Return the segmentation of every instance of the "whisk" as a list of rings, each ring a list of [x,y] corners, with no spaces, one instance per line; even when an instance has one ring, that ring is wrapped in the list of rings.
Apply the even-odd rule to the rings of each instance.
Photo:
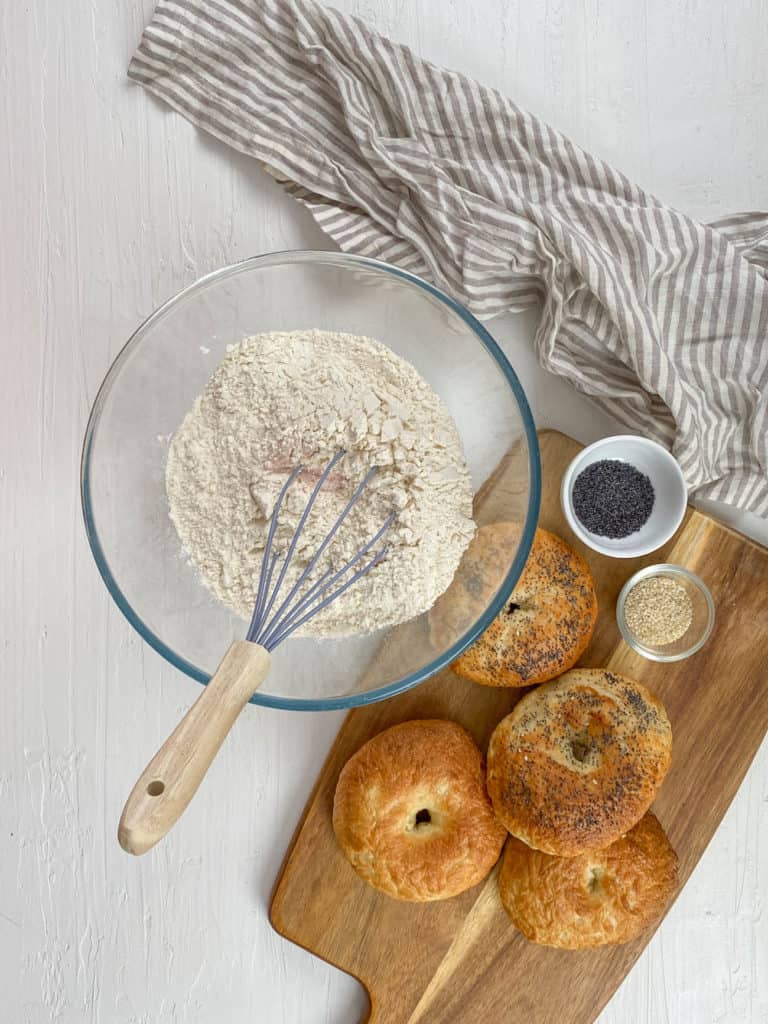
[[[284,556],[274,549],[280,511],[289,489],[305,468],[298,465],[289,475],[280,492],[270,518],[252,616],[244,640],[233,642],[203,692],[142,773],[126,802],[118,829],[118,841],[127,852],[138,855],[147,851],[167,833],[185,810],[241,710],[268,675],[271,662],[270,652],[337,599],[376,566],[387,554],[387,546],[383,539],[396,514],[392,512],[379,529],[341,568],[326,568],[315,580],[322,558],[378,469],[373,466],[364,476],[330,530],[282,600],[281,591],[305,525],[320,492],[335,466],[347,454],[342,450],[336,453],[320,474],[301,515]]]

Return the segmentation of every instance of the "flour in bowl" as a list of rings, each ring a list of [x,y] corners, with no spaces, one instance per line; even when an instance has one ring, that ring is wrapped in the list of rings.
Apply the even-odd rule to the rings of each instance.
[[[322,488],[303,531],[283,587],[283,595],[306,566],[365,474],[375,465],[378,469],[316,570],[343,566],[379,529],[393,511],[396,517],[386,534],[387,554],[372,570],[302,628],[302,635],[339,636],[368,632],[407,620],[427,610],[447,587],[474,532],[471,483],[459,435],[447,407],[415,369],[381,343],[366,337],[312,330],[283,333],[264,333],[232,346],[171,440],[165,478],[171,517],[186,553],[212,591],[239,616],[251,619],[269,520],[280,490],[294,467],[300,464],[306,468],[290,488],[279,515],[278,550],[285,551],[320,472],[338,450],[347,451]]]

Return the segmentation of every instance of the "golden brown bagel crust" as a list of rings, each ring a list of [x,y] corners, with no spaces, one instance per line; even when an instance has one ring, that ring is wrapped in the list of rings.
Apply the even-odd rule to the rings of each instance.
[[[485,878],[499,857],[507,833],[493,814],[486,791],[482,757],[471,736],[456,723],[439,720],[410,721],[390,728],[368,741],[345,765],[339,777],[334,800],[333,825],[339,845],[361,878],[396,899],[415,901],[438,900],[459,894]],[[431,820],[417,823],[418,813],[428,812]]]
[[[506,845],[499,881],[502,903],[516,927],[532,942],[567,949],[581,949],[626,942],[638,936],[662,916],[677,888],[677,857],[657,819],[649,812],[634,828],[604,850],[569,858],[555,857],[532,849],[512,836]]]
[[[491,686],[522,687],[549,680],[573,666],[589,644],[595,625],[598,609],[593,578],[586,561],[557,536],[542,529],[537,529],[530,555],[519,580],[503,610],[478,640],[454,661],[452,668],[457,674],[476,682]],[[467,549],[461,569],[448,589],[437,601],[430,614],[432,643],[443,647],[445,639],[452,642],[473,622],[491,599],[503,577],[498,564],[500,554],[504,568],[509,564],[505,553],[519,540],[520,528],[518,524],[499,523],[480,528]]]
[[[636,824],[652,803],[671,761],[672,732],[663,704],[640,683],[604,669],[575,669],[525,695],[494,731],[488,748],[488,790],[495,812],[510,832],[532,847],[557,856],[573,856],[608,846]]]

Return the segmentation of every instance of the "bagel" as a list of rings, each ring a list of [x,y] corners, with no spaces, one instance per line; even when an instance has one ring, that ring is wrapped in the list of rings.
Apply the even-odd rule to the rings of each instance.
[[[555,857],[533,849],[514,837],[507,840],[499,878],[499,890],[502,902],[514,925],[532,942],[565,949],[581,949],[623,943],[635,938],[661,917],[677,888],[677,857],[657,819],[649,812],[627,833],[602,851],[571,857]]]
[[[333,809],[333,828],[343,852],[361,879],[395,899],[427,902],[451,897],[481,882],[498,860],[507,832],[494,816],[486,791],[482,755],[468,733],[453,721],[423,720],[394,725],[369,741],[344,765],[337,784]]]
[[[452,669],[462,677],[487,686],[522,687],[548,681],[574,665],[589,644],[596,621],[598,608],[593,577],[585,560],[558,537],[544,529],[537,529],[527,563],[507,603],[482,636],[453,662]],[[491,602],[509,565],[509,552],[519,543],[521,528],[515,523],[498,523],[478,529],[451,584],[430,611],[430,629],[433,646],[444,648],[457,640]]]
[[[487,784],[494,811],[510,833],[530,846],[556,856],[573,856],[608,846],[636,824],[651,804],[670,765],[672,732],[663,704],[639,683],[603,669],[577,669],[526,694],[496,728],[489,743]]]

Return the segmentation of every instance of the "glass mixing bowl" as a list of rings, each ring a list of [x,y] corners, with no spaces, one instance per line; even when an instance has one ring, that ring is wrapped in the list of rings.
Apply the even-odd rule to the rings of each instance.
[[[223,356],[227,345],[259,332],[314,328],[374,337],[411,362],[447,404],[461,436],[475,491],[486,482],[506,454],[514,449],[514,485],[505,487],[503,517],[523,524],[519,540],[502,553],[506,573],[492,598],[463,632],[433,645],[424,617],[406,624],[363,636],[334,640],[291,638],[274,651],[272,669],[264,685],[252,698],[252,703],[302,710],[350,707],[383,699],[412,687],[448,664],[487,627],[503,606],[525,564],[535,531],[540,499],[540,459],[535,428],[523,390],[509,362],[484,327],[458,303],[418,277],[384,263],[351,255],[323,252],[287,252],[252,258],[209,274],[165,303],[140,326],[113,362],[95,400],[85,434],[81,474],[81,492],[87,534],[98,568],[115,602],[142,637],[175,667],[202,683],[207,682],[233,639],[244,637],[247,625],[214,597],[185,558],[168,513],[164,476],[169,440]]]

